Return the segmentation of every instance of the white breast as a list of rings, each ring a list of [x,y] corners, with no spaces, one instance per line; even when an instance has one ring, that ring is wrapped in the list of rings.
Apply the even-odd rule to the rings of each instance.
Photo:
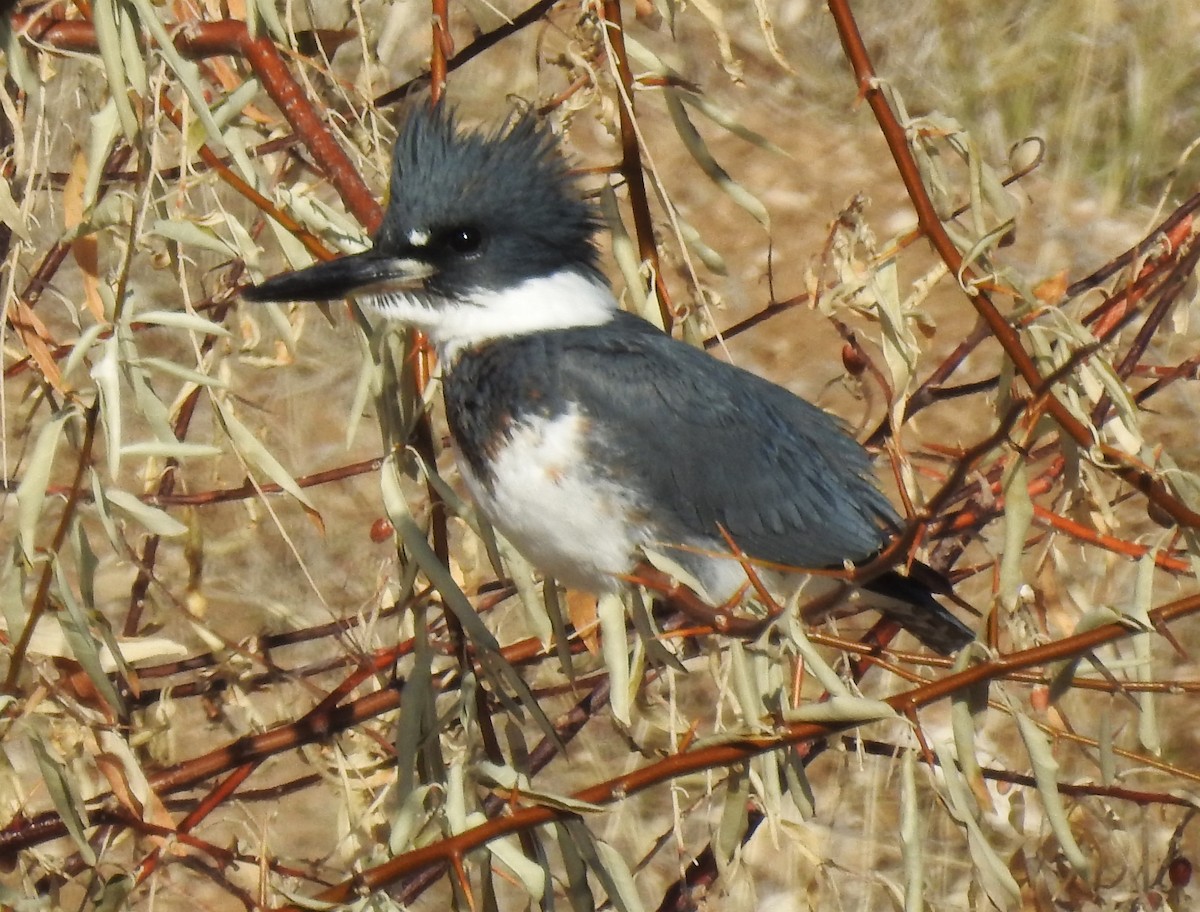
[[[648,529],[637,519],[645,514],[634,493],[588,471],[584,440],[587,418],[575,412],[549,419],[538,417],[522,421],[511,430],[509,438],[493,459],[493,482],[490,487],[474,474],[464,459],[458,464],[472,495],[486,517],[530,562],[565,585],[594,592],[605,591],[620,585],[615,575],[628,573],[634,566],[638,549],[649,537]]]

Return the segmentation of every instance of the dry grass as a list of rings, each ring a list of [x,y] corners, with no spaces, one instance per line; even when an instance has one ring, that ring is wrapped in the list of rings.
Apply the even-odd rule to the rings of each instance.
[[[240,284],[305,261],[304,230],[333,250],[364,241],[398,110],[371,102],[429,66],[428,8],[389,0],[279,12],[285,67],[299,83],[297,107],[326,112],[351,175],[331,182],[319,134],[289,125],[269,96],[282,79],[254,42],[208,47],[216,11],[132,2],[78,10],[24,3],[5,57],[3,243],[5,390],[0,744],[5,906],[191,908],[278,907],[363,876],[377,906],[525,908],[539,883],[560,909],[610,898],[617,908],[979,908],[1183,908],[1195,892],[1173,882],[1169,862],[1197,854],[1192,812],[1200,771],[1189,725],[1200,678],[1184,646],[1194,641],[1196,452],[1190,220],[1091,291],[1063,289],[1143,237],[1195,184],[1189,103],[1198,86],[1193,3],[928,4],[900,18],[894,4],[855,4],[877,70],[914,119],[925,182],[947,222],[1043,377],[1060,368],[1053,391],[1017,378],[994,329],[963,359],[952,354],[978,323],[973,302],[914,231],[913,206],[854,82],[827,11],[797,2],[770,9],[778,55],[752,6],[691,6],[654,28],[651,7],[625,10],[636,91],[661,272],[686,338],[727,330],[728,355],[821,402],[881,446],[880,473],[931,519],[920,553],[958,577],[958,592],[990,616],[986,643],[954,669],[894,647],[860,668],[848,662],[871,618],[854,617],[809,633],[782,621],[754,640],[717,635],[671,601],[603,609],[609,648],[600,653],[593,606],[564,598],[560,644],[528,569],[510,561],[516,596],[498,578],[458,488],[432,386],[424,432],[405,337],[347,310],[251,309],[235,301]],[[592,8],[567,7],[503,40],[451,74],[448,91],[466,119],[495,121],[515,95],[546,107],[596,190],[619,157],[618,85]],[[758,137],[739,137],[693,106],[683,108],[736,184],[721,190],[688,152],[663,92],[679,76]],[[649,309],[633,243],[615,243],[608,263],[630,306]],[[1012,143],[1034,133],[1047,144],[1043,164],[1001,193]],[[451,31],[459,51],[504,18],[468,5],[452,7]],[[943,386],[980,385],[964,397],[927,396],[923,382],[948,359],[957,366]],[[1164,483],[1152,508],[1127,480],[1144,466]],[[1046,409],[1051,391],[1091,438],[1080,443]],[[145,17],[167,27],[194,61],[163,53]],[[481,851],[483,814],[520,832]],[[627,232],[642,200],[613,178]],[[804,715],[828,692],[843,692],[825,720]],[[446,869],[452,832],[474,851]],[[443,852],[440,867],[418,867],[417,847]],[[872,369],[849,374],[845,340]],[[750,330],[746,318],[788,300]],[[566,750],[545,739],[552,721]]]

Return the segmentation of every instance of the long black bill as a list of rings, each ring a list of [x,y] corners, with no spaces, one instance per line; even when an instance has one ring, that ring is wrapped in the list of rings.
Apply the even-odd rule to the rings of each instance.
[[[433,271],[427,264],[414,259],[382,256],[369,251],[317,264],[300,270],[275,276],[257,285],[243,288],[240,295],[246,300],[254,303],[291,301],[319,303],[349,297],[417,290]]]

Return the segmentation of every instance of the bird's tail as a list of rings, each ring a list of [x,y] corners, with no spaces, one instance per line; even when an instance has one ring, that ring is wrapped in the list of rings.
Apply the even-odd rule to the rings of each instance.
[[[934,586],[920,574],[916,576],[904,575],[892,570],[873,579],[863,588],[887,598],[886,603],[872,606],[913,634],[925,645],[943,655],[951,655],[975,639],[975,632],[946,609],[934,596]],[[936,577],[935,572],[921,565],[921,569]]]

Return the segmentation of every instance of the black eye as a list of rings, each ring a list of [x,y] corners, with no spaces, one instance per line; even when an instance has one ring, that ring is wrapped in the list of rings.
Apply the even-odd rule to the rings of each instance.
[[[482,242],[482,235],[478,229],[468,226],[463,226],[451,229],[445,234],[444,242],[447,247],[456,253],[466,255],[478,251]]]

